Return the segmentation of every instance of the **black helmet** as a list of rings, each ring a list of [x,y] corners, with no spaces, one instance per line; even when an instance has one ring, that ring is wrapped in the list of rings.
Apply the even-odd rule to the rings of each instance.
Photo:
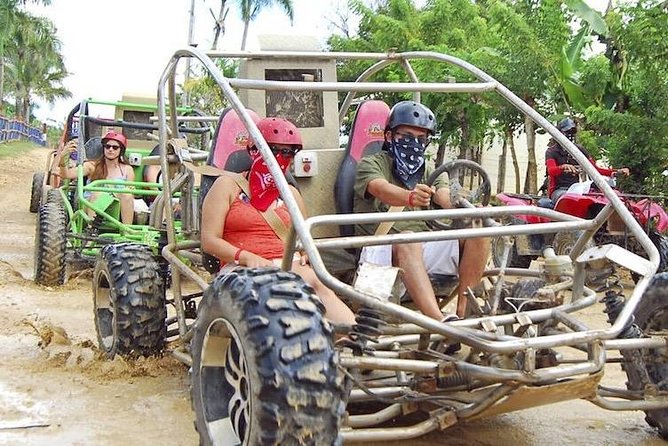
[[[401,125],[406,125],[425,129],[432,135],[435,133],[436,125],[435,117],[432,111],[422,104],[412,101],[401,101],[393,106],[388,117],[386,126],[386,130],[391,130]]]
[[[575,122],[570,118],[566,118],[562,120],[557,124],[557,128],[560,132],[564,133],[577,131],[576,130],[577,128]]]

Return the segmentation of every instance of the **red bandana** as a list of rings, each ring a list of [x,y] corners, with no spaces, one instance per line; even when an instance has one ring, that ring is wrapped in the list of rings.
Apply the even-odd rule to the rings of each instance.
[[[258,154],[254,156],[252,162],[248,177],[250,190],[250,202],[252,206],[262,212],[266,211],[271,204],[278,199],[280,195],[275,183],[274,179],[258,150]],[[286,172],[290,164],[291,159],[285,157],[280,154],[276,154],[276,159],[283,172]]]

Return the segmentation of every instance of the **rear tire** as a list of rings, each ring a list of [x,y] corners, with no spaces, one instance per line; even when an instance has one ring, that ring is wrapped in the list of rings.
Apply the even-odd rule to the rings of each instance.
[[[66,240],[67,218],[62,202],[48,202],[39,207],[36,225],[34,264],[34,281],[38,284],[50,286],[62,285],[65,281],[66,253],[67,244]]]
[[[345,409],[343,379],[337,368],[336,356],[332,342],[332,329],[323,316],[324,307],[299,276],[273,268],[259,269],[238,268],[227,274],[219,275],[205,293],[200,305],[191,350],[193,359],[191,397],[201,445],[340,445],[339,426]]]
[[[29,210],[32,213],[37,213],[38,210],[41,203],[42,196],[42,192],[44,185],[44,180],[45,176],[44,172],[35,172],[32,179],[31,196]]]
[[[167,331],[166,320],[167,314],[163,282],[158,273],[159,267],[149,248],[145,246],[132,244],[113,244],[103,247],[96,259],[93,281],[94,317],[99,346],[111,360],[116,354],[131,357],[158,355],[163,351]]]
[[[627,386],[630,390],[642,392],[649,390],[651,394],[655,390],[662,392],[668,391],[668,348],[661,348],[657,349],[645,349],[621,352],[625,360],[623,367],[628,377]],[[654,276],[638,305],[635,312],[635,322],[645,335],[650,335],[655,332],[662,332],[668,329],[668,273],[664,272]],[[645,411],[647,423],[651,426],[657,428],[662,438],[668,440],[668,409]]]

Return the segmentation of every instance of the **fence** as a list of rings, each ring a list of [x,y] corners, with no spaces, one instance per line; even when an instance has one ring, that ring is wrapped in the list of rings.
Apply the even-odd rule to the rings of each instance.
[[[0,116],[0,143],[22,139],[44,146],[46,145],[46,141],[43,137],[42,131],[38,128],[30,126],[24,122],[7,118]]]

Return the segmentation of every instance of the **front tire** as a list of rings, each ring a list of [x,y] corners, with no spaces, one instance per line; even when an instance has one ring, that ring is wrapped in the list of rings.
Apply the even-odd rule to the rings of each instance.
[[[657,349],[645,349],[630,351],[622,351],[625,360],[624,365],[628,380],[627,389],[640,392],[653,391],[668,392],[668,348],[659,348]],[[665,332],[668,328],[668,273],[664,272],[654,276],[638,305],[635,312],[635,322],[645,335]],[[657,428],[662,438],[668,440],[668,409],[645,411],[647,423],[651,426]]]
[[[93,281],[94,315],[99,346],[111,360],[116,354],[131,357],[157,355],[162,352],[167,334],[165,293],[162,278],[158,275],[159,267],[149,248],[141,245],[127,244],[111,244],[103,247],[96,259]]]
[[[323,317],[324,307],[299,276],[275,268],[267,269],[238,268],[227,274],[219,275],[205,293],[200,307],[191,349],[193,359],[192,370],[192,402],[201,445],[340,445],[338,430],[345,409],[343,379],[338,372],[330,325]]]
[[[62,285],[65,281],[66,254],[67,240],[66,242],[67,218],[63,203],[55,201],[43,204],[39,209],[36,225],[34,263],[34,281],[38,284],[50,286]]]

